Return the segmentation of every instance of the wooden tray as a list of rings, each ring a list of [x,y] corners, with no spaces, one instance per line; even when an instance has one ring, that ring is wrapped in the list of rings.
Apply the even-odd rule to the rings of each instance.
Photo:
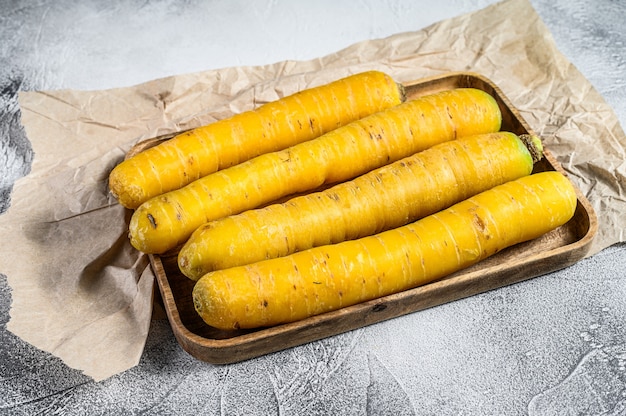
[[[177,266],[175,253],[160,256],[151,255],[150,260],[156,276],[164,308],[176,338],[184,350],[198,359],[216,364],[232,363],[274,352],[393,318],[518,282],[567,267],[585,256],[597,230],[597,219],[591,205],[577,188],[578,204],[574,217],[565,225],[535,240],[511,247],[473,266],[439,281],[416,288],[292,323],[258,330],[223,331],[213,328],[204,323],[194,309],[190,293],[195,282],[182,275]],[[447,89],[462,87],[472,87],[484,90],[496,98],[503,114],[502,129],[518,134],[533,133],[527,124],[496,85],[480,75],[469,73],[452,73],[405,84],[407,95],[409,99]],[[565,173],[547,148],[544,159],[536,165],[535,171],[556,170]]]

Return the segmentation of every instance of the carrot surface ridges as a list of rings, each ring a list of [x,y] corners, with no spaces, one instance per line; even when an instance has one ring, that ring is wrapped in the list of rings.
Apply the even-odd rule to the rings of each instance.
[[[181,249],[178,256],[180,271],[195,281],[208,272],[282,256],[313,247],[359,238],[403,225],[440,210],[480,192],[531,173],[535,162],[531,152],[520,138],[513,133],[498,132],[465,137],[443,143],[323,191],[292,198],[286,202],[248,211],[206,223],[197,229]],[[541,154],[540,140],[536,138],[527,145],[534,146],[532,153]]]
[[[575,190],[567,178],[559,172],[549,171],[534,174],[497,186],[408,225],[374,235],[337,244],[317,247],[282,257],[208,273],[197,281],[193,290],[194,306],[201,317],[208,325],[223,329],[250,328],[269,326],[298,320],[402,291],[432,282],[478,262],[512,245],[536,238],[566,223],[574,214],[577,203]]]
[[[182,133],[163,143],[140,153],[122,162],[111,171],[109,179],[109,189],[122,205],[133,210],[150,198],[181,187],[201,177],[267,152],[279,150],[310,139],[365,116],[401,103],[404,99],[403,90],[390,76],[378,71],[369,71],[350,76],[318,87],[307,89],[249,111]]]
[[[201,178],[180,189],[162,195],[147,201],[136,210],[129,225],[131,244],[139,250],[148,253],[162,253],[184,243],[195,230],[203,223],[264,205],[285,196],[318,188],[323,185],[342,182],[440,143],[465,136],[499,131],[501,123],[501,114],[496,100],[484,91],[469,88],[450,90],[413,100],[363,118],[329,132],[317,138],[280,151],[264,154],[245,162]]]

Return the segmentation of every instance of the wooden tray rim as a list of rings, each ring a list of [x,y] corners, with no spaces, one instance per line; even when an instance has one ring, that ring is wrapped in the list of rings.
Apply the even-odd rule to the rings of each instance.
[[[206,338],[191,331],[183,324],[162,262],[159,256],[150,254],[149,258],[162,296],[168,320],[180,345],[193,356],[197,352],[196,348],[209,349],[221,352],[228,352],[244,345],[269,340],[277,336],[302,331],[325,322],[331,322],[341,316],[359,314],[373,309],[382,304],[389,304],[422,295],[426,292],[446,291],[469,284],[487,274],[492,275],[552,258],[559,259],[563,257],[563,261],[543,270],[539,270],[513,282],[494,286],[489,289],[459,296],[447,301],[408,311],[398,315],[390,316],[354,327],[362,327],[442,304],[518,282],[534,278],[566,267],[583,258],[588,251],[598,229],[598,220],[591,204],[578,188],[574,186],[577,194],[579,207],[588,218],[589,225],[583,237],[574,242],[529,256],[520,257],[504,266],[497,265],[467,273],[461,273],[425,285],[308,318],[299,321],[262,329],[252,332],[222,339]],[[478,79],[493,88],[507,107],[515,114],[518,120],[529,133],[535,134],[498,86],[482,75],[472,72],[449,72],[443,74],[403,83],[407,89],[431,82],[437,82],[456,77],[465,77]],[[245,358],[251,358],[338,334],[347,331],[338,331],[321,336],[314,335],[289,345],[278,346],[268,351],[261,351],[256,355]],[[545,149],[544,156],[555,170],[569,176],[549,150]],[[224,359],[204,360],[218,364],[241,361]],[[145,141],[151,145],[156,141],[164,140],[174,135],[167,135]],[[138,144],[138,148],[145,146],[143,142]],[[573,257],[567,258],[569,253],[573,253]]]

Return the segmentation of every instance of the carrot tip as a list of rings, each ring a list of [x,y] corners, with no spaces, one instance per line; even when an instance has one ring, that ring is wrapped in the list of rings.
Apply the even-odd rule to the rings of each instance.
[[[523,134],[519,136],[520,138],[528,149],[530,153],[534,163],[536,163],[542,159],[543,155],[543,145],[541,140],[538,136],[534,135],[527,134]]]
[[[407,96],[406,89],[404,85],[400,83],[396,83],[399,93],[400,98],[400,102],[405,102],[407,98]]]

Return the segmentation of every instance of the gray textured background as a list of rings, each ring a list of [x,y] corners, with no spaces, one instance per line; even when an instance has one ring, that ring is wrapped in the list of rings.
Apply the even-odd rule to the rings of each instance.
[[[141,365],[98,384],[5,331],[12,297],[5,276],[0,275],[0,414],[15,415],[46,414],[195,414],[302,415],[306,414],[569,415],[626,415],[626,250],[619,244],[558,273],[247,362],[226,366],[215,366],[198,362],[180,349],[166,321],[153,321]],[[9,207],[12,182],[28,172],[33,155],[19,123],[16,91],[65,88],[92,89],[127,86],[163,76],[229,66],[266,64],[288,59],[310,59],[336,51],[355,42],[418,29],[436,21],[481,8],[493,2],[480,0],[400,1],[367,0],[355,1],[176,1],[172,0],[112,2],[102,1],[0,1],[0,212]],[[555,37],[557,45],[603,95],[626,127],[626,2],[614,0],[530,0]]]

